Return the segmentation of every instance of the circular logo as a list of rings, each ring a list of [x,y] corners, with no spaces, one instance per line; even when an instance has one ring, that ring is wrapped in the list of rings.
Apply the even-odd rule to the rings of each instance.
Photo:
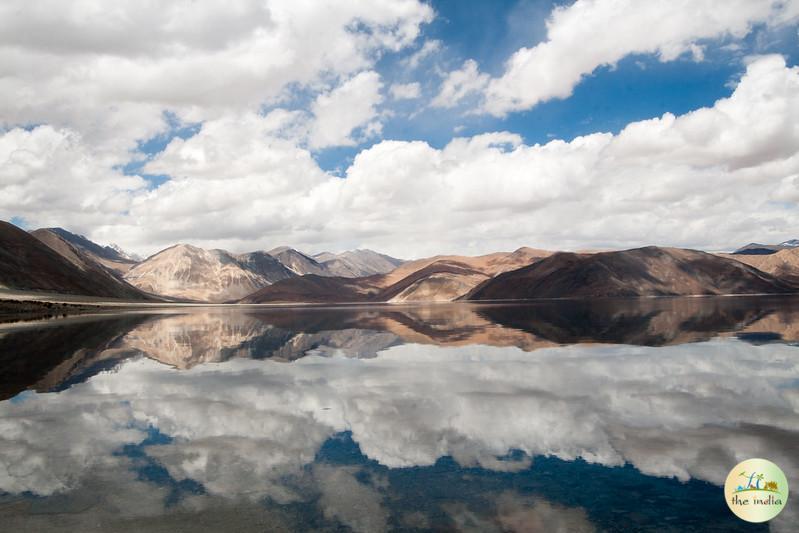
[[[724,490],[727,504],[733,513],[745,521],[758,523],[770,520],[778,515],[782,510],[787,502],[789,490],[786,476],[777,465],[765,459],[753,458],[741,462],[732,469],[726,479]]]

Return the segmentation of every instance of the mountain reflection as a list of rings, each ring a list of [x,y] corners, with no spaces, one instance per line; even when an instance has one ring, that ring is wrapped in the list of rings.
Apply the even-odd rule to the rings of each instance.
[[[30,389],[55,393],[24,392],[0,404],[0,521],[39,531],[67,523],[75,530],[151,526],[177,514],[200,524],[270,524],[269,529],[391,529],[522,530],[535,523],[566,532],[626,528],[673,529],[665,518],[677,515],[681,530],[734,529],[744,527],[725,508],[718,488],[732,465],[748,457],[768,457],[792,479],[799,477],[799,350],[794,346],[796,309],[791,300],[730,298],[586,304],[275,309],[209,310],[133,314],[48,324],[47,328],[9,330],[0,339],[4,368],[14,369],[14,379],[3,390],[9,395],[22,388],[26,371]],[[798,517],[790,505],[771,526],[788,530]],[[15,360],[12,350],[30,361],[43,354],[34,368]],[[610,498],[625,517],[612,513],[602,498]]]
[[[310,354],[369,358],[390,347],[401,344],[514,347],[527,351],[564,344],[605,343],[657,346],[709,340],[719,335],[737,334],[741,340],[757,343],[799,341],[799,302],[788,298],[677,298],[667,299],[504,305],[457,305],[342,308],[249,308],[235,309],[213,308],[132,313],[57,320],[40,327],[11,326],[0,332],[0,398],[8,398],[29,387],[41,391],[56,390],[81,381],[98,372],[111,369],[126,358],[142,355],[175,368],[187,369],[199,364],[221,362],[237,357],[292,361]]]

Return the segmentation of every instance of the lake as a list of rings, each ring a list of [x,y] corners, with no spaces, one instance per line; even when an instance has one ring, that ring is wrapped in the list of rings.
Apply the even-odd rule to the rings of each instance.
[[[130,311],[0,325],[0,521],[8,531],[422,531],[797,531],[799,508],[794,495],[781,515],[768,524],[749,524],[736,518],[725,505],[722,485],[729,471],[744,458],[763,457],[782,467],[794,491],[799,491],[799,299],[738,297],[512,304],[279,308],[215,307]]]

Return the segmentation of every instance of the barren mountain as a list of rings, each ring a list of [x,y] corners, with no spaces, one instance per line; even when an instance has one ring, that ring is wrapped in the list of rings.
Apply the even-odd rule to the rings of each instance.
[[[405,262],[404,261],[366,249],[361,249],[337,254],[327,252],[315,255],[314,259],[320,263],[331,275],[342,277],[362,277],[390,272]]]
[[[765,272],[795,284],[799,284],[799,248],[793,247],[787,247],[770,254],[719,254],[720,256],[739,261]]]
[[[81,235],[75,234],[61,228],[43,228],[30,232],[36,237],[72,262],[79,266],[88,262],[99,264],[120,274],[127,272],[137,262],[117,247],[113,246],[101,246]]]
[[[0,221],[0,286],[13,289],[28,289],[88,296],[133,299],[138,300],[151,298],[134,287],[116,278],[110,271],[81,257],[80,251],[64,241],[55,242],[63,251],[69,259],[29,233],[9,223]]]
[[[793,249],[799,247],[799,239],[793,239],[776,244],[750,243],[734,251],[733,254],[738,255],[769,255],[784,249]]]
[[[391,302],[446,301],[452,301],[467,293],[474,287],[488,279],[488,275],[465,264],[453,261],[440,260],[412,273],[381,291],[377,297],[381,301]]]
[[[783,293],[799,291],[798,287],[740,262],[697,251],[672,248],[647,247],[630,250],[590,254],[558,253],[524,268],[501,274],[474,289],[465,299],[476,300],[490,300],[544,298],[635,297],[639,296]]]
[[[328,303],[363,302],[372,301],[379,290],[372,282],[370,278],[349,278],[322,276],[314,274],[306,275],[280,281],[265,287],[243,298],[240,303]]]
[[[267,252],[261,251],[235,255],[222,250],[206,250],[188,245],[177,245],[158,253],[132,268],[124,277],[133,285],[165,295],[201,301],[222,302],[240,299],[276,282],[287,281],[298,276],[311,275],[325,277],[335,277],[328,266],[292,248],[280,247]],[[342,254],[352,269],[385,269],[390,258],[372,252],[361,254]],[[325,293],[326,284],[311,280],[304,283]],[[301,282],[285,287],[299,287],[305,285]],[[311,301],[325,300],[321,295]],[[345,277],[353,277],[351,272]],[[302,293],[311,295],[307,290]]]
[[[282,246],[268,251],[267,253],[276,259],[291,271],[298,275],[314,274],[324,276],[332,275],[327,269],[316,260],[290,247]]]
[[[180,244],[166,249],[148,258],[134,267],[125,275],[125,279],[132,284],[146,291],[169,296],[201,301],[222,302],[239,299],[279,279],[284,279],[291,274],[268,258],[255,254],[236,256],[222,250],[206,250],[186,244]]]
[[[513,270],[526,266],[542,258],[549,256],[553,252],[525,247],[522,247],[513,252],[501,252],[478,256],[441,255],[407,262],[384,276],[379,281],[381,286],[386,287],[436,262],[451,262],[463,265],[491,277],[504,271]]]
[[[511,253],[498,253],[475,257],[463,256],[439,256],[407,262],[386,274],[352,279],[333,277],[326,281],[308,276],[277,283],[247,297],[243,301],[251,303],[290,302],[318,303],[323,302],[395,302],[452,301],[466,294],[476,286],[499,272],[528,265],[551,253],[525,247]]]
[[[270,283],[297,276],[296,274],[285,266],[278,260],[266,252],[260,251],[235,255],[235,259],[246,269],[256,274],[261,276]]]

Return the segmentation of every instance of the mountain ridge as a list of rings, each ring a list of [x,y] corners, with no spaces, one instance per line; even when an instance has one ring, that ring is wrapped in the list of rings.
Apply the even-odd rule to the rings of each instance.
[[[245,303],[438,302],[465,300],[545,298],[581,298],[783,293],[799,291],[799,242],[785,241],[773,253],[713,254],[687,249],[650,246],[626,250],[575,253],[546,251],[527,247],[477,256],[440,255],[407,261],[366,249],[309,255],[288,246],[237,254],[220,249],[207,249],[184,243],[174,244],[138,262],[115,246],[102,246],[62,228],[43,228],[28,232],[4,221],[0,237],[5,243],[4,257],[0,264],[0,283],[10,288],[136,299],[160,297],[212,303],[241,302]]]
[[[695,250],[649,246],[627,250],[584,254],[560,252],[520,269],[500,274],[477,287],[462,299],[469,300],[487,300],[549,298],[583,298],[744,294],[777,294],[797,292],[797,286],[738,261]]]
[[[285,279],[293,275],[275,259],[267,255],[244,254],[237,256],[226,251],[217,249],[209,250],[187,244],[178,244],[160,251],[132,267],[125,275],[125,280],[142,290],[179,298],[217,303],[237,300],[275,281]]]
[[[153,295],[147,294],[121,280],[111,270],[92,260],[89,256],[54,233],[45,231],[41,236],[49,239],[51,244],[44,242],[36,236],[5,221],[0,221],[0,286],[11,289],[24,290],[46,291],[85,296],[135,300],[157,300]],[[60,251],[56,250],[51,246],[59,247]]]

